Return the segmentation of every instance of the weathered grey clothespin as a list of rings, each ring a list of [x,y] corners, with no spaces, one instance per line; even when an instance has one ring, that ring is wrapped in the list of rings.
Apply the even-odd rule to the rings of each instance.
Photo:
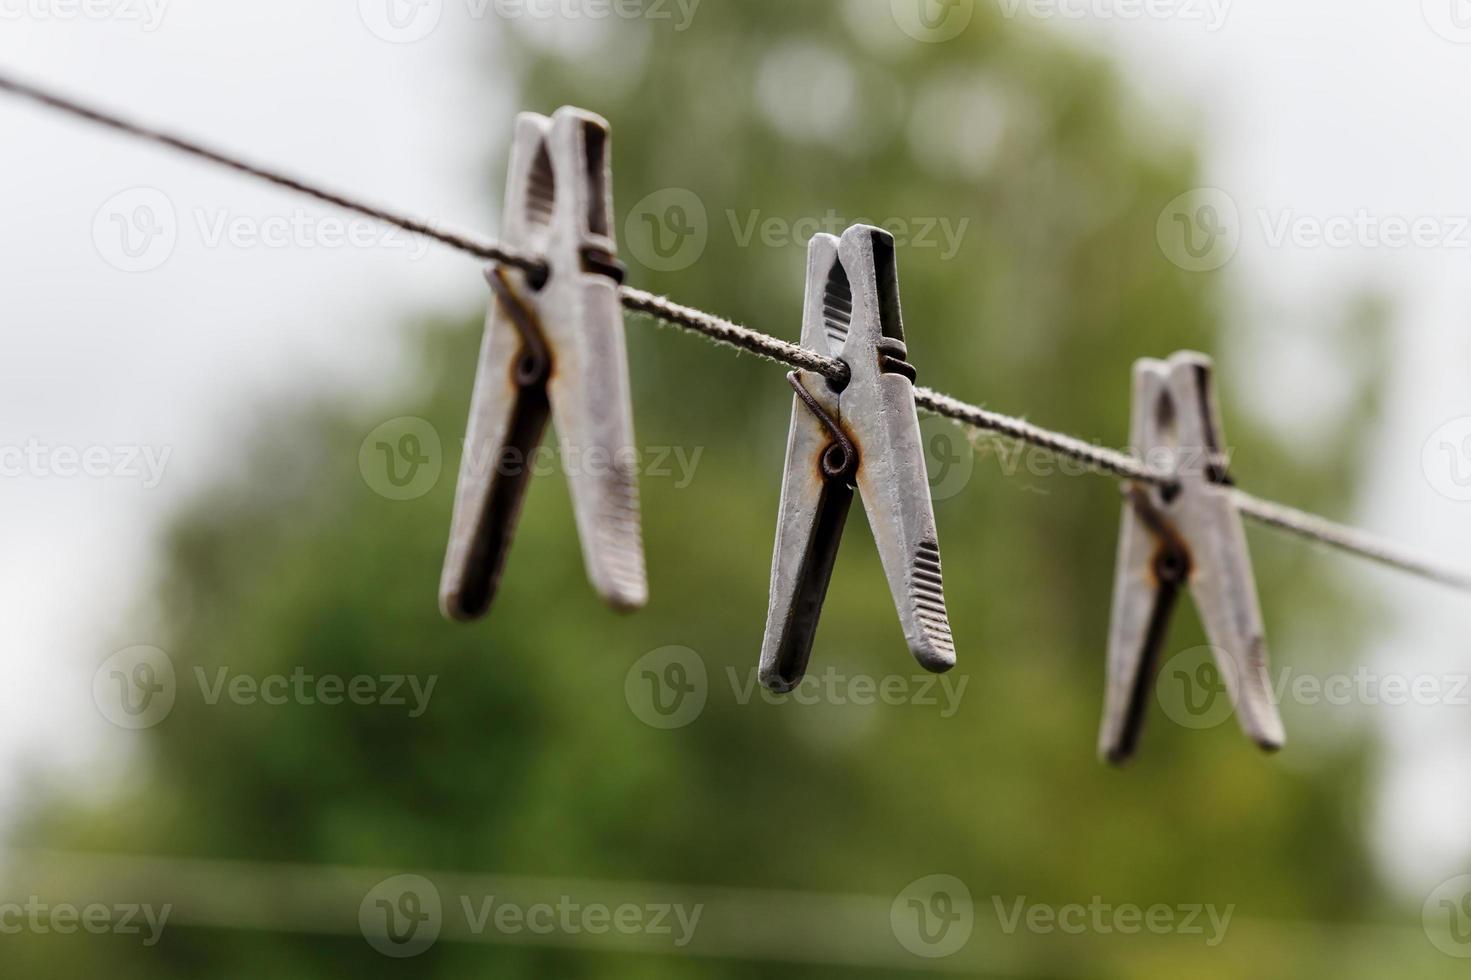
[[[1276,750],[1285,743],[1284,729],[1270,691],[1264,627],[1242,522],[1232,498],[1220,415],[1212,384],[1212,361],[1203,354],[1181,351],[1165,362],[1144,358],[1134,365],[1132,445],[1139,457],[1175,475],[1170,486],[1126,485],[1115,581],[1100,754],[1112,763],[1124,763],[1135,751],[1160,650],[1180,588],[1188,585],[1242,730],[1263,749]]]
[[[843,360],[849,368],[850,379],[841,388],[815,372],[795,371],[787,376],[796,392],[788,442],[760,672],[762,683],[775,690],[791,690],[803,677],[855,485],[868,516],[909,649],[925,668],[939,672],[954,666],[955,653],[944,600],[939,551],[913,388],[915,373],[904,345],[893,237],[878,228],[854,225],[840,239],[820,233],[811,239],[801,343],[808,349]]]
[[[531,455],[539,444],[549,415],[555,421],[588,576],[598,594],[617,609],[642,607],[647,598],[627,360],[619,287],[624,277],[613,238],[608,125],[600,116],[568,106],[550,118],[526,112],[518,117],[509,171],[503,233],[508,244],[544,258],[545,276],[494,265],[486,274],[495,297],[481,349],[440,592],[441,610],[451,618],[466,620],[485,614],[494,596],[530,476]]]

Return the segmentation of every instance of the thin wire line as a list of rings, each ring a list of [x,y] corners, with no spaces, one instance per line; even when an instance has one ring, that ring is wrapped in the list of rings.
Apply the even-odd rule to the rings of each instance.
[[[889,921],[892,895],[620,880],[600,880],[444,870],[435,868],[268,862],[98,852],[19,849],[0,852],[0,864],[5,870],[0,901],[23,905],[40,901],[30,896],[85,895],[89,902],[169,912],[164,929],[211,929],[365,939],[376,944],[388,940],[385,921],[368,922],[359,915],[368,898],[396,898],[414,890],[397,888],[406,872],[444,896],[460,896],[460,901],[446,902],[436,923],[438,944],[519,944],[743,961],[914,971],[916,963],[928,963],[935,976],[1092,977],[1100,972],[1095,959],[1057,960],[1042,934],[1008,938],[1000,923],[975,922],[975,937],[951,956],[921,961],[894,941]],[[1421,922],[1331,922],[1238,916],[1229,918],[1233,949],[1292,949],[1299,958],[1329,953],[1379,960],[1416,955],[1426,944]],[[574,929],[558,913],[549,932],[480,928],[465,907],[481,908],[488,897],[505,906],[526,909],[559,901],[575,909],[638,907],[702,911],[681,947],[672,943],[673,932]],[[431,936],[428,924],[410,936]]]
[[[1471,572],[1452,567],[1372,534],[1234,489],[1234,504],[1243,516],[1264,525],[1460,590],[1471,591]],[[917,407],[976,428],[1054,452],[1085,464],[1097,474],[1165,486],[1175,483],[1172,474],[1151,468],[1128,453],[1088,443],[1075,437],[1038,426],[1023,419],[978,407],[920,385],[914,389]],[[624,287],[624,306],[771,360],[843,380],[848,375],[845,363],[634,288]]]
[[[0,73],[0,90],[130,136],[145,139],[434,240],[483,260],[511,265],[532,273],[545,272],[543,260],[485,237],[442,229],[405,215],[362,202],[172,134],[131,121]],[[1454,588],[1471,592],[1471,574],[1360,530],[1236,490],[1235,504],[1242,515],[1267,526]],[[1032,424],[1024,419],[984,409],[924,387],[914,389],[917,407],[979,429],[1052,451],[1082,463],[1098,474],[1160,485],[1173,484],[1173,475],[1147,466],[1130,455]],[[629,310],[699,334],[725,345],[842,382],[848,375],[847,365],[838,360],[643,290],[623,286],[622,305]]]
[[[1301,510],[1259,498],[1238,489],[1234,494],[1237,509],[1245,516],[1265,526],[1289,532],[1304,539],[1317,542],[1420,577],[1464,591],[1471,591],[1471,572],[1443,564],[1397,544]]]
[[[971,405],[925,387],[915,387],[916,403],[919,407],[981,429],[1052,451],[1086,464],[1097,473],[1165,486],[1175,483],[1172,475],[1151,468],[1126,453],[1089,443],[1072,436],[1046,429],[1021,419]]]
[[[703,335],[723,344],[753,353],[770,360],[821,374],[836,381],[843,382],[848,378],[848,367],[840,360],[824,356],[786,341],[756,331],[646,291],[626,286],[622,290],[622,303],[627,309]]]

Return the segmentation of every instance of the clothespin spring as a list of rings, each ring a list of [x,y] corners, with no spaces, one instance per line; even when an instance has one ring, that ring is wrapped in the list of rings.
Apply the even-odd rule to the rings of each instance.
[[[830,416],[807,390],[796,371],[786,374],[787,381],[807,408],[819,421],[835,440],[821,455],[821,467],[823,475],[830,482],[843,482],[851,485],[852,478],[857,469],[858,460],[856,447],[837,421]]]
[[[485,277],[496,299],[521,338],[522,348],[514,372],[514,379],[517,385],[524,388],[540,385],[550,373],[550,354],[533,312],[519,297],[500,266],[491,266],[486,270]]]
[[[1134,512],[1161,544],[1151,565],[1160,584],[1173,590],[1177,590],[1188,581],[1192,565],[1188,547],[1175,528],[1151,503],[1147,488],[1130,482],[1123,485],[1123,493]]]

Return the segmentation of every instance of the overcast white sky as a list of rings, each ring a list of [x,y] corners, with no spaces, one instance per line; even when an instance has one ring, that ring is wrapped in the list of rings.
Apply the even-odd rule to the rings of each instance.
[[[189,493],[231,462],[232,441],[263,403],[333,391],[381,404],[415,375],[403,362],[402,325],[435,312],[462,314],[484,300],[476,264],[454,253],[373,232],[370,245],[343,244],[339,217],[289,193],[0,98],[0,445],[60,450],[105,447],[123,472],[132,446],[166,459],[161,482],[124,474],[101,479],[51,475],[51,456],[0,482],[0,588],[6,597],[3,657],[8,682],[0,686],[0,772],[13,772],[12,759],[95,760],[95,749],[126,744],[91,705],[91,672],[110,651],[149,640],[126,633],[120,619],[145,601],[152,535]],[[6,69],[288,167],[367,197],[483,229],[495,229],[499,195],[485,193],[486,155],[514,112],[509,92],[466,64],[469,39],[450,29],[415,45],[388,44],[366,29],[355,2],[170,0],[156,29],[134,20],[14,16],[21,3],[0,3],[0,62]],[[129,273],[113,214],[132,215],[140,202],[178,232],[135,259],[150,270]],[[235,226],[289,230],[284,246],[220,233]],[[0,776],[0,799],[13,799],[13,781]],[[146,9],[130,1],[113,5],[121,15]]]
[[[261,402],[330,390],[381,402],[411,376],[398,330],[417,314],[474,309],[485,301],[478,273],[463,257],[396,238],[336,246],[324,211],[291,195],[0,98],[0,446],[38,445],[47,457],[0,481],[0,589],[6,597],[0,713],[0,800],[15,798],[15,759],[48,756],[91,771],[119,739],[91,705],[91,672],[110,651],[149,639],[121,634],[120,618],[146,601],[150,537],[182,499],[231,460],[231,439]],[[1471,214],[1471,130],[1464,125],[1464,94],[1471,90],[1471,4],[1463,0],[1151,0],[1153,15],[1129,16],[1130,0],[981,0],[1117,55],[1143,108],[1201,136],[1209,180],[1235,206],[1239,249],[1221,274],[1237,297],[1234,334],[1249,372],[1234,389],[1259,395],[1232,409],[1257,411],[1305,452],[1351,391],[1333,383],[1334,349],[1324,332],[1353,290],[1371,282],[1395,297],[1396,358],[1382,366],[1393,387],[1382,427],[1365,435],[1379,453],[1360,513],[1339,515],[1450,558],[1471,554],[1471,503],[1454,500],[1471,430],[1440,427],[1471,415],[1471,232],[1457,220]],[[470,52],[484,50],[485,21],[472,30],[448,4],[440,27],[413,44],[385,43],[364,21],[375,0],[303,3],[298,0],[107,0],[114,18],[62,18],[66,0],[0,0],[0,66],[357,191],[470,227],[495,229],[495,198],[483,184],[487,150],[508,127],[514,101]],[[1385,868],[1414,895],[1471,857],[1471,708],[1377,710],[1389,746],[1376,818]],[[1412,677],[1471,670],[1471,603],[1383,572],[1363,570],[1364,586],[1386,594],[1400,621],[1375,666]],[[168,460],[156,487],[144,477],[64,478],[45,473],[59,450],[103,447],[120,469],[130,446]],[[173,242],[127,255],[114,220],[172,213]],[[213,238],[237,220],[290,224],[287,247]],[[1387,245],[1395,220],[1419,221],[1422,244]],[[1347,246],[1312,244],[1313,233],[1347,227]]]

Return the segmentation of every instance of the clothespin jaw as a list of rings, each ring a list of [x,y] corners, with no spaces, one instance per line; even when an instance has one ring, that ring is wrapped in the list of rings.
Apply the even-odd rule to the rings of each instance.
[[[1213,388],[1211,359],[1201,354],[1181,351],[1166,362],[1144,358],[1134,365],[1132,445],[1139,458],[1163,463],[1174,475],[1173,486],[1127,485],[1117,560],[1104,711],[1098,751],[1106,760],[1119,765],[1134,755],[1171,612],[1183,587],[1189,587],[1228,693],[1244,733],[1265,750],[1277,750],[1285,743],[1285,733],[1270,690],[1265,632],[1242,521],[1231,495],[1219,408]]]
[[[881,229],[854,225],[839,238],[820,234],[811,239],[802,335],[803,347],[846,362],[850,379],[840,387],[819,374],[798,370],[787,376],[796,391],[786,457],[760,671],[761,683],[775,690],[791,690],[805,674],[820,613],[855,487],[864,503],[910,651],[925,668],[939,672],[954,666],[955,653],[944,601],[939,552],[913,387],[915,375],[904,344],[893,237]]]
[[[441,609],[450,619],[471,620],[486,613],[495,594],[530,476],[532,461],[549,417],[556,425],[588,577],[599,595],[616,609],[638,609],[647,599],[629,377],[619,288],[623,278],[613,237],[608,125],[600,116],[567,106],[550,118],[528,112],[518,116],[508,177],[503,235],[509,243],[544,258],[544,274],[497,266],[486,271],[494,296],[481,349],[440,592]]]

